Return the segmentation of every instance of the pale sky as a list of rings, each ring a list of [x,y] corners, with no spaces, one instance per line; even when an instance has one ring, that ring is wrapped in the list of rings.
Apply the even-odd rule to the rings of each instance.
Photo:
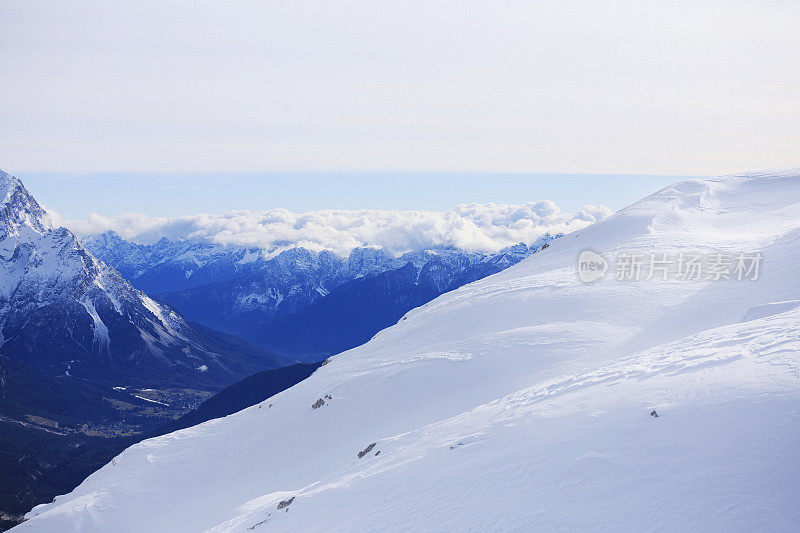
[[[531,172],[713,175],[755,169],[798,166],[800,146],[800,2],[563,1],[543,2],[268,1],[240,2],[52,2],[4,0],[0,5],[0,168],[24,177],[26,172],[407,171]]]

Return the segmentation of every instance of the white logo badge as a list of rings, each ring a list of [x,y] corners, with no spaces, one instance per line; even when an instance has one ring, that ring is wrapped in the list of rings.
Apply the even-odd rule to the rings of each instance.
[[[582,282],[589,283],[603,279],[608,269],[608,262],[599,254],[590,250],[584,250],[580,255],[578,259],[578,277]]]

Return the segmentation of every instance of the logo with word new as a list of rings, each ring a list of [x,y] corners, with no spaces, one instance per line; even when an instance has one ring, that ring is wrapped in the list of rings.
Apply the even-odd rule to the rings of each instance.
[[[578,259],[578,276],[581,281],[585,283],[591,283],[600,280],[604,278],[608,269],[608,263],[604,257],[594,251],[588,250],[584,250],[580,255]]]

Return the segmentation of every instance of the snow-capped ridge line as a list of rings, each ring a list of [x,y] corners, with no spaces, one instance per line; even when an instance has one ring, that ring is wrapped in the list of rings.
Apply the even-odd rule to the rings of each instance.
[[[232,368],[183,318],[166,305],[156,302],[129,284],[116,269],[97,259],[68,229],[51,225],[47,214],[19,179],[3,172],[0,176],[0,270],[0,354],[19,359],[49,374],[67,372],[73,376],[101,381],[136,379],[145,382],[150,379],[174,385],[189,385],[213,388],[251,370],[260,370],[275,363],[248,361],[251,369]],[[212,371],[200,372],[196,369],[204,365]]]

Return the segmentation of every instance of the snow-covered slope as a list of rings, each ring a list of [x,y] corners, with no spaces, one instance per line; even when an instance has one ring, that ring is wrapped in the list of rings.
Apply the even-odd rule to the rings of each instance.
[[[790,302],[800,300],[800,171],[681,182],[635,204],[603,222],[552,243],[548,249],[500,273],[447,294],[416,310],[363,346],[334,357],[307,380],[260,405],[220,419],[133,446],[88,479],[72,493],[33,510],[19,531],[330,531],[641,530],[796,531],[800,526],[800,309]],[[764,260],[757,280],[699,281],[660,280],[579,282],[576,271],[577,256],[588,248],[610,258],[622,253],[761,252]]]
[[[258,352],[237,354],[225,341],[218,341],[209,333],[199,333],[169,307],[156,302],[127,283],[116,270],[93,257],[69,230],[52,227],[46,213],[17,178],[0,170],[0,354],[37,368],[48,374],[66,374],[113,384],[204,386],[218,388],[257,370],[278,366],[277,362]]]

